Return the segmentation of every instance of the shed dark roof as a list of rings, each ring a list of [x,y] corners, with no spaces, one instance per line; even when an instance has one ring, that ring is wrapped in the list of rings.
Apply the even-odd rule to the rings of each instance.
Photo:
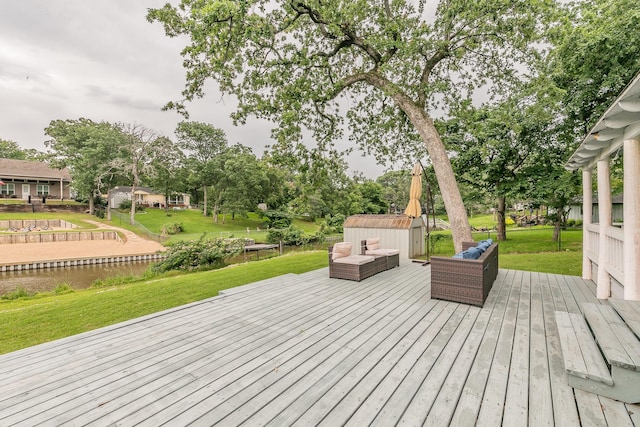
[[[110,193],[130,193],[133,187],[129,186],[116,186],[110,190]],[[136,187],[136,192],[143,192],[151,194],[162,194],[162,192],[155,191],[155,190],[150,187],[138,186],[140,187]]]
[[[624,198],[623,194],[616,194],[611,196],[611,200],[612,204],[623,204],[623,198]],[[597,204],[598,202],[598,194],[594,194],[593,196],[592,194],[592,204]],[[576,199],[577,203],[576,204],[580,205],[583,203],[583,199],[584,198],[580,197]]]
[[[346,218],[344,224],[344,228],[368,228],[391,229],[411,229],[414,219],[405,215],[372,215],[362,214],[360,215],[354,215]]]
[[[39,179],[37,178],[71,181],[70,173],[67,168],[61,169],[54,168],[47,163],[43,162],[20,160],[0,158],[0,175],[4,178],[16,177],[17,178],[26,178]]]

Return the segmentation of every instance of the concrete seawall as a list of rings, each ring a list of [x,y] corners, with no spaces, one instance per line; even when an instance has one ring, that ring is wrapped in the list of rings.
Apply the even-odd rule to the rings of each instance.
[[[51,268],[59,268],[92,265],[127,262],[140,261],[151,261],[164,259],[167,255],[163,253],[153,253],[151,254],[123,255],[119,256],[112,256],[90,257],[71,259],[50,260],[26,262],[10,264],[0,264],[0,272],[24,271]]]

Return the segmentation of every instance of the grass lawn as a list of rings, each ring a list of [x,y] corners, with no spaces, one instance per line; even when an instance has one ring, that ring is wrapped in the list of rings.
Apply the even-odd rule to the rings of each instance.
[[[6,213],[0,213],[0,220],[11,220],[15,219],[26,220],[53,219],[60,219],[74,224],[83,229],[94,229],[98,227],[85,221],[87,220],[98,221],[97,217],[83,213],[66,213],[54,212],[32,213],[17,212],[15,213]],[[1,233],[6,230],[0,230]]]
[[[549,252],[530,254],[532,253],[521,253],[499,254],[499,268],[559,274],[581,276],[582,272],[582,252],[566,251],[564,252]]]
[[[87,331],[214,296],[221,290],[250,283],[288,273],[301,273],[326,266],[328,262],[326,251],[313,251],[231,266],[218,270],[162,277],[116,286],[78,291],[64,295],[6,301],[0,301],[0,354]]]
[[[525,228],[511,227],[507,230],[507,240],[499,242],[500,268],[543,272],[572,275],[581,275],[582,267],[582,229],[568,229],[561,232],[560,245],[552,239],[554,228],[538,226]],[[430,241],[433,255],[450,256],[454,254],[453,242],[450,231],[433,232]],[[474,233],[473,238],[477,241],[489,238],[496,240],[496,231]]]
[[[136,220],[150,231],[157,234],[161,233],[164,224],[180,223],[184,231],[176,235],[169,236],[168,243],[183,240],[196,240],[204,233],[212,237],[247,237],[260,242],[266,241],[267,233],[264,226],[264,220],[255,213],[249,212],[246,218],[236,215],[235,219],[228,215],[224,216],[220,215],[217,223],[214,222],[212,217],[203,217],[201,210],[170,210],[167,215],[163,209],[146,209],[142,212],[136,213]],[[321,221],[312,222],[294,219],[292,224],[307,233],[315,233],[319,228]],[[130,227],[126,220],[114,216],[110,224],[137,231]]]
[[[198,240],[204,232],[211,237],[247,237],[260,242],[266,242],[267,232],[264,228],[264,221],[256,213],[249,213],[247,219],[239,216],[233,219],[228,215],[223,219],[223,215],[219,216],[219,221],[216,225],[211,217],[204,217],[199,210],[170,210],[168,217],[163,209],[147,209],[142,212],[136,213],[135,220],[153,233],[160,235],[164,224],[181,223],[185,232],[169,236],[168,243],[183,240]],[[0,213],[0,220],[19,219],[62,219],[75,224],[84,229],[96,229],[95,225],[84,222],[90,220],[127,229],[137,233],[141,233],[137,227],[129,225],[127,212],[120,215],[114,214],[111,221],[82,213],[63,213],[50,212],[46,213]],[[292,224],[310,235],[320,228],[321,219],[312,222],[294,219]]]

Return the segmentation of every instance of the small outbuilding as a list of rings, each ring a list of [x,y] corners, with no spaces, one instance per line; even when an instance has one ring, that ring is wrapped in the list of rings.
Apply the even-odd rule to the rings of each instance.
[[[408,259],[417,257],[425,254],[425,233],[426,227],[422,217],[413,218],[405,215],[379,215],[362,214],[347,217],[344,223],[344,241],[353,242],[353,253],[360,253],[360,241],[369,238],[380,237],[381,248],[397,249],[400,251],[400,258]]]

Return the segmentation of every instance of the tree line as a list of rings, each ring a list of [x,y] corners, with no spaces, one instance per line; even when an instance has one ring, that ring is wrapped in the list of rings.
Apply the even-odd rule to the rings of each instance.
[[[574,2],[515,0],[509,2],[453,0],[435,2],[399,0],[318,2],[313,0],[185,1],[149,11],[147,20],[162,24],[168,37],[183,35],[188,42],[182,53],[186,82],[181,101],[170,101],[165,107],[188,115],[187,102],[204,95],[204,83],[213,80],[224,95],[234,95],[240,103],[232,118],[241,125],[253,116],[274,121],[273,144],[251,169],[249,186],[236,159],[251,162],[251,151],[241,145],[215,144],[198,147],[197,142],[207,140],[195,124],[176,132],[177,142],[189,166],[179,180],[200,191],[214,217],[223,212],[242,212],[243,205],[233,194],[247,194],[242,200],[260,201],[314,216],[339,213],[376,212],[377,201],[367,193],[385,194],[375,184],[395,182],[393,172],[379,178],[377,183],[347,176],[345,164],[333,143],[348,134],[353,146],[373,155],[383,164],[403,159],[409,167],[417,159],[423,159],[434,190],[438,192],[452,226],[455,250],[471,237],[467,211],[471,204],[490,202],[498,214],[499,239],[506,238],[505,217],[507,206],[518,200],[554,208],[559,227],[568,205],[580,194],[580,175],[565,170],[564,163],[599,117],[640,68],[640,32],[636,31],[640,10],[633,0],[585,0]],[[130,147],[121,154],[128,162],[116,169],[129,173],[129,182],[135,182],[135,168],[147,180],[162,173],[158,162],[136,166]],[[309,131],[317,145],[311,149],[301,142]],[[386,209],[406,203],[386,197]],[[118,132],[135,133],[117,124]]]
[[[168,37],[184,36],[188,42],[182,53],[186,79],[181,101],[171,101],[165,106],[187,115],[187,102],[204,95],[204,84],[212,80],[223,94],[235,95],[240,103],[232,117],[240,124],[252,116],[273,120],[275,144],[288,151],[310,130],[321,148],[330,149],[332,142],[348,132],[353,144],[385,161],[401,158],[428,158],[451,224],[455,250],[461,250],[462,241],[471,239],[467,210],[461,194],[463,185],[492,196],[500,216],[501,238],[504,238],[504,208],[507,199],[527,198],[553,206],[561,215],[580,178],[564,171],[563,164],[607,106],[640,69],[640,33],[636,31],[640,10],[634,0],[584,0],[577,2],[514,0],[510,1],[424,0],[371,1],[257,0],[237,2],[222,0],[184,1],[148,11],[147,20],[162,24]]]
[[[294,153],[286,154],[267,150],[262,158],[257,157],[247,145],[229,143],[224,131],[210,124],[190,121],[179,122],[172,139],[142,125],[136,124],[97,122],[82,118],[51,121],[44,133],[50,138],[45,143],[47,152],[21,148],[16,142],[0,140],[0,157],[28,160],[45,161],[58,168],[69,167],[74,189],[80,198],[88,201],[90,213],[94,213],[96,197],[108,193],[117,186],[130,186],[132,195],[140,186],[150,187],[164,195],[166,200],[176,193],[189,193],[195,204],[202,206],[203,216],[211,216],[217,223],[221,214],[234,216],[256,211],[258,204],[265,204],[268,209],[302,215],[312,220],[319,217],[365,213],[386,213],[391,203],[400,203],[396,195],[406,193],[408,198],[409,175],[394,184],[406,185],[406,189],[387,189],[381,184],[358,175],[349,177],[347,163],[336,153],[323,153],[300,145]],[[130,212],[132,224],[135,217],[135,205]],[[107,203],[107,215],[110,219],[110,207]]]

